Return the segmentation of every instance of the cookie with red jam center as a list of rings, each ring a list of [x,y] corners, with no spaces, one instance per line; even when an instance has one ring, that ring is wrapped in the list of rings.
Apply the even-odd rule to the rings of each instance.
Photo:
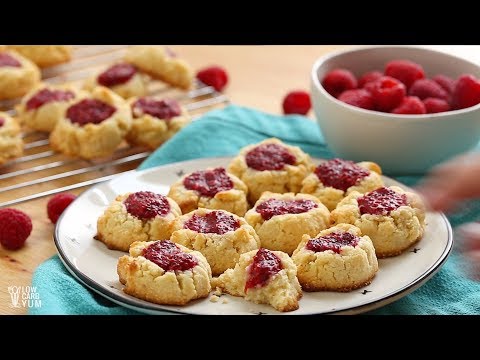
[[[374,244],[377,257],[381,258],[398,255],[422,238],[425,228],[425,207],[421,199],[417,194],[395,186],[382,187],[373,191],[362,194],[356,191],[352,192],[339,203],[337,207],[331,214],[333,224],[345,223],[354,225],[359,228],[364,235],[368,235]]]
[[[121,256],[116,267],[120,282],[125,285],[124,292],[135,297],[158,304],[177,305],[184,305],[192,300],[207,297],[211,289],[211,268],[202,254],[166,240],[145,242],[134,242],[130,248],[129,255]]]
[[[223,291],[234,296],[241,296],[250,301],[261,304],[269,304],[278,311],[285,312],[297,310],[299,306],[299,300],[302,296],[302,291],[297,278],[297,270],[295,265],[288,255],[280,251],[273,251],[263,248],[241,254],[239,261],[233,269],[229,269],[219,277],[213,281],[213,285],[218,287]]]
[[[123,251],[127,251],[132,243],[136,241],[145,241],[161,239],[168,239],[172,233],[171,226],[176,218],[181,215],[181,211],[177,204],[171,199],[163,195],[154,193],[149,191],[141,191],[133,193],[129,193],[117,196],[115,200],[109,205],[97,222],[97,239],[105,243],[108,248]]]
[[[365,162],[355,163],[351,161],[336,158],[331,160],[325,161],[318,165],[313,172],[303,180],[301,192],[315,196],[331,211],[335,208],[340,201],[352,191],[358,191],[362,193],[371,191],[383,186],[383,181],[380,175],[381,171],[380,167],[376,164],[372,162]]]
[[[288,145],[275,138],[271,138],[263,141],[257,144],[249,145],[241,149],[239,155],[232,160],[228,166],[227,171],[235,175],[246,184],[249,190],[248,200],[252,205],[256,202],[263,192],[268,191],[277,193],[296,192],[300,192],[302,180],[313,170],[313,164],[309,156],[298,147]]]
[[[220,167],[216,168],[196,171],[186,175],[172,185],[168,195],[177,202],[184,213],[187,213],[198,208],[217,209],[225,210],[243,217],[248,208],[248,203],[246,198],[248,190],[245,184],[235,176],[226,172],[225,168]]]
[[[245,214],[245,219],[256,231],[261,241],[262,247],[272,250],[282,251],[291,255],[298,245],[305,233],[313,236],[329,226],[330,222],[330,212],[318,199],[313,196],[305,194],[298,194],[288,193],[280,194],[268,192],[264,192],[253,208]]]
[[[297,267],[297,275],[300,283],[305,291],[332,291],[347,292],[370,284],[378,270],[378,263],[375,253],[375,249],[371,240],[368,236],[362,234],[359,228],[349,224],[340,224],[331,228],[322,231],[315,236],[304,235],[302,240],[292,255],[292,259]]]
[[[202,253],[206,258],[212,269],[212,274],[215,276],[219,275],[229,268],[233,268],[238,260],[241,254],[259,248],[260,242],[257,235],[254,230],[243,218],[223,210],[209,210],[204,208],[195,210],[176,219],[172,227],[171,241]]]

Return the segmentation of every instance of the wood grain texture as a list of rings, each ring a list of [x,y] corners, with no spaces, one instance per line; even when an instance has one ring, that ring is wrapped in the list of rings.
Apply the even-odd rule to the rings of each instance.
[[[318,57],[328,52],[341,48],[340,46],[172,46],[171,48],[190,62],[195,69],[210,65],[217,64],[227,68],[230,77],[228,86],[225,92],[234,103],[252,107],[271,113],[281,113],[281,100],[288,91],[295,89],[308,89],[311,66]],[[25,246],[17,251],[8,251],[0,246],[0,314],[25,314],[26,308],[10,308],[11,302],[7,286],[30,286],[33,272],[39,264],[56,253],[52,237],[54,226],[48,219],[46,213],[47,197],[14,206],[32,216],[33,230]],[[61,187],[84,179],[80,176],[56,181],[54,186]],[[0,187],[17,183],[17,178],[0,180]],[[35,193],[49,188],[44,184],[35,185]],[[24,196],[30,194],[32,190],[16,191],[16,196]],[[0,193],[0,203],[10,199],[9,195]],[[100,176],[108,175],[111,171],[99,171],[94,174]],[[46,176],[57,173],[51,169],[41,173]],[[86,188],[72,191],[77,194]],[[22,182],[28,180],[28,176],[22,178]]]

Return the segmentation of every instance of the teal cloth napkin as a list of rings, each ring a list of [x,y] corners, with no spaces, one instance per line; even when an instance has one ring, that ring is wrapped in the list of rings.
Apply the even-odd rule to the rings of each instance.
[[[289,144],[298,146],[314,157],[329,158],[333,156],[325,144],[322,136],[316,124],[301,116],[278,116],[239,106],[231,105],[223,109],[210,112],[204,115],[202,119],[191,124],[160,148],[140,165],[139,169],[145,169],[163,164],[195,158],[234,155],[245,145],[258,142],[269,137],[277,137]],[[480,283],[468,279],[462,270],[462,258],[454,252],[441,270],[429,281],[411,294],[391,304],[370,313],[373,314],[480,314]],[[42,299],[42,307],[29,309],[29,314],[138,314],[138,313],[114,304],[84,287],[69,274],[58,257],[54,256],[39,266],[34,274],[33,283]],[[448,216],[453,226],[476,219],[480,214],[480,202],[476,201],[465,205],[456,214]],[[408,185],[414,185],[420,177],[404,176],[397,176],[396,179]]]

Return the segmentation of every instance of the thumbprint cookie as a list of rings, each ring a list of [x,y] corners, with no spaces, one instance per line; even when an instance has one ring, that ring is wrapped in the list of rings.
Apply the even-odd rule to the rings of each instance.
[[[57,123],[50,136],[50,143],[53,149],[70,156],[76,156],[87,159],[107,156],[113,153],[124,138],[131,126],[131,113],[128,105],[121,97],[104,87],[96,87],[88,97],[77,100],[67,108],[65,114]]]
[[[117,266],[117,272],[121,283],[125,285],[124,292],[135,297],[158,304],[173,305],[184,305],[192,300],[207,297],[211,289],[211,268],[202,254],[167,240],[133,243],[129,250],[129,255],[120,256]]]
[[[151,149],[155,149],[172,137],[184,127],[189,124],[191,119],[188,111],[175,100],[166,98],[162,99],[151,96],[136,98],[129,101],[132,115],[132,126],[126,137],[127,141],[132,145],[143,146]]]
[[[297,275],[302,288],[306,291],[332,291],[347,292],[370,284],[378,270],[378,263],[375,253],[375,249],[371,240],[367,235],[362,236],[360,229],[350,224],[341,224],[322,231],[315,236],[304,235],[303,239],[293,254],[292,259],[297,267]]]
[[[331,219],[334,224],[345,223],[355,225],[360,229],[362,234],[369,236],[373,243],[378,258],[396,256],[421,239],[425,229],[425,207],[418,195],[395,186],[380,188],[365,194],[354,191],[339,203],[336,208],[331,214]]]
[[[312,236],[329,227],[330,223],[330,213],[326,207],[315,197],[307,194],[297,194],[289,193],[279,194],[268,192],[264,192],[253,208],[248,211],[245,216],[245,220],[254,228],[260,239],[262,247],[272,250],[279,250],[291,255],[301,241],[304,234],[308,234]]]
[[[36,86],[40,81],[41,76],[38,67],[32,62],[15,51],[5,50],[0,50],[0,100],[11,99],[23,96]]]
[[[230,295],[244,297],[246,300],[261,304],[269,304],[277,310],[283,312],[293,311],[299,308],[299,300],[302,296],[302,292],[301,287],[297,278],[297,270],[296,266],[287,254],[279,251],[271,251],[267,249],[261,248],[258,250],[254,250],[241,255],[239,260],[234,269],[229,269],[217,279],[214,280],[214,285]]]
[[[148,191],[141,191],[137,192],[118,195],[99,218],[97,222],[97,239],[106,244],[108,248],[123,251],[128,251],[130,245],[136,241],[144,241],[170,238],[171,232],[171,227],[174,220],[181,215],[181,211],[177,204],[171,199],[165,196]]]
[[[252,205],[258,200],[264,191],[270,191],[276,193],[299,192],[301,188],[301,183],[308,173],[312,170],[314,166],[308,154],[304,153],[299,147],[287,145],[275,138],[271,138],[254,145],[249,145],[241,149],[239,155],[232,160],[227,169],[227,171],[233,174],[242,180],[247,186],[249,190],[249,200]]]
[[[213,276],[219,275],[229,268],[233,268],[238,260],[241,254],[259,248],[260,242],[257,235],[254,230],[243,218],[223,210],[198,209],[176,219],[173,225],[171,241],[201,252],[206,258],[211,267]]]
[[[219,167],[220,168],[209,169],[193,172],[184,176],[171,186],[168,196],[175,200],[181,208],[183,213],[187,213],[198,208],[219,209],[228,211],[239,216],[244,216],[248,208],[247,197],[248,189],[244,183],[235,176],[226,172],[225,168]]]
[[[331,211],[335,208],[338,203],[347,195],[353,191],[357,191],[363,193],[371,191],[383,186],[383,181],[381,177],[381,168],[376,164],[372,162],[365,162],[355,163],[351,161],[336,158],[324,162],[315,168],[314,172],[305,178],[302,183],[302,188],[300,192],[310,194],[316,196]]]

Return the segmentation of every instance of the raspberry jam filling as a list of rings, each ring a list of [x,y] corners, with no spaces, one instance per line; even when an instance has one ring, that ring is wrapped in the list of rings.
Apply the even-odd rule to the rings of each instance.
[[[21,63],[16,59],[8,54],[3,52],[0,52],[0,67],[21,67]]]
[[[407,199],[405,194],[400,194],[386,187],[382,187],[364,195],[357,199],[358,204],[359,208],[361,214],[384,215],[388,215],[391,211],[395,210],[401,206],[407,205]]]
[[[315,173],[324,186],[332,187],[340,190],[345,191],[350,187],[356,185],[361,180],[370,174],[370,172],[351,161],[336,158],[320,164],[315,170]]]
[[[214,197],[218,192],[225,191],[229,190],[233,188],[233,182],[227,174],[225,168],[216,168],[212,170],[197,171],[191,174],[184,179],[183,183],[185,187],[189,190],[193,190],[199,192],[202,196]]]
[[[104,86],[109,87],[126,83],[137,73],[137,68],[131,64],[125,63],[117,64],[112,66],[98,76],[97,80],[99,84]]]
[[[356,247],[361,238],[347,232],[334,232],[327,235],[317,238],[309,240],[304,248],[316,252],[322,252],[327,250],[331,250],[336,253],[340,253],[343,246],[349,246]]]
[[[98,124],[110,117],[111,117],[114,112],[115,114],[116,108],[102,101],[95,99],[85,99],[69,107],[67,111],[67,117],[72,123],[76,123],[82,126],[90,123],[94,124]]]
[[[252,288],[261,287],[265,285],[269,280],[273,276],[283,269],[282,263],[279,257],[269,250],[260,247],[253,259],[252,263],[247,269],[247,278],[245,286],[245,292]]]
[[[142,256],[151,261],[166,271],[183,271],[190,270],[198,264],[198,260],[192,255],[181,251],[177,245],[168,240],[164,240],[160,241],[157,241],[143,250]]]
[[[26,109],[29,110],[37,109],[45,104],[52,102],[62,102],[71,100],[75,97],[74,93],[70,91],[57,90],[53,90],[45,88],[39,91],[27,101],[26,105]]]
[[[170,204],[165,196],[148,191],[141,191],[130,194],[124,202],[126,208],[128,213],[142,220],[149,220],[154,218],[157,216],[163,216],[167,215],[170,211]]]
[[[0,117],[0,129],[5,123],[5,119]]]
[[[208,213],[204,216],[199,216],[195,214],[184,224],[184,228],[192,230],[201,233],[213,233],[222,235],[230,231],[234,231],[240,227],[239,221],[233,216],[224,212],[220,211],[215,211]]]
[[[269,199],[264,202],[260,203],[256,208],[256,212],[261,214],[261,215],[264,220],[268,220],[277,215],[292,214],[298,214],[307,212],[312,209],[319,207],[316,203],[312,201],[307,199],[291,200]]]
[[[140,98],[133,103],[132,108],[133,117],[138,118],[144,114],[148,114],[159,119],[165,120],[169,120],[174,117],[181,115],[181,109],[179,104],[176,100],[170,99],[166,99],[158,100],[148,97]]]
[[[270,170],[282,170],[286,164],[294,165],[296,161],[296,157],[285,147],[277,144],[262,144],[249,151],[246,155],[245,159],[248,166],[249,167],[259,171]]]

